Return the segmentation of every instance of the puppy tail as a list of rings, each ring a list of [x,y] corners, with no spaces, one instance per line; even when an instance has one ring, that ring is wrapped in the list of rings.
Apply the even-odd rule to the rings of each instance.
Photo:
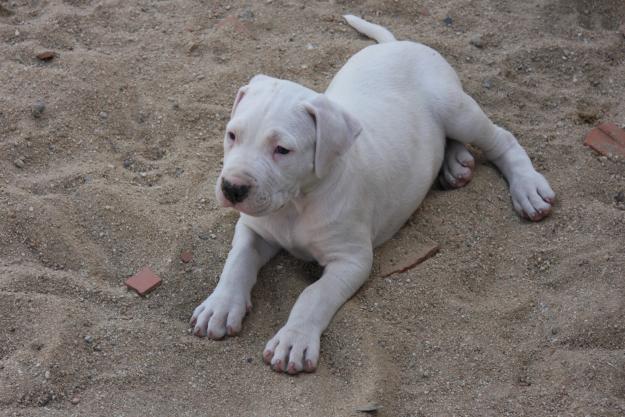
[[[380,25],[374,24],[353,15],[343,15],[347,23],[359,32],[376,41],[379,43],[392,42],[397,40],[392,33],[388,30]]]

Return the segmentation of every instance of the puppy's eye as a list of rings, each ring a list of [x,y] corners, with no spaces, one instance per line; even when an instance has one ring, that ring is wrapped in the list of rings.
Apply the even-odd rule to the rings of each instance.
[[[274,153],[279,154],[285,155],[290,153],[290,150],[287,149],[281,146],[277,146],[274,150]]]
[[[235,141],[236,137],[234,133],[232,132],[228,132],[228,136],[229,140],[234,141]]]

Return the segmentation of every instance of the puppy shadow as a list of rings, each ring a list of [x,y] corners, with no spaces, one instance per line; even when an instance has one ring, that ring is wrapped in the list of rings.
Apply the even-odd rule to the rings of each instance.
[[[305,288],[320,278],[323,273],[323,267],[316,262],[299,260],[286,251],[282,251],[259,271],[257,283],[252,293],[253,310],[267,320],[284,323],[297,298]]]

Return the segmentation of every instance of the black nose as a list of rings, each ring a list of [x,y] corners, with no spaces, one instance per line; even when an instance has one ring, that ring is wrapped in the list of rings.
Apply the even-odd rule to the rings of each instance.
[[[238,203],[244,200],[247,196],[251,187],[247,185],[238,185],[231,183],[224,178],[222,182],[221,188],[224,195],[228,200],[234,204]]]

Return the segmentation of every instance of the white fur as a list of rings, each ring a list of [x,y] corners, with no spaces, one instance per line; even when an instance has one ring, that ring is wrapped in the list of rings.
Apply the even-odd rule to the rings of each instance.
[[[444,165],[441,175],[446,184],[461,186],[470,176],[473,160],[462,144],[470,143],[478,145],[509,181],[514,208],[521,214],[536,221],[547,215],[555,196],[544,178],[534,170],[529,159],[512,134],[491,122],[472,99],[464,93],[456,73],[436,51],[418,43],[398,41],[385,29],[352,16],[345,16],[348,22],[363,33],[386,43],[367,47],[352,57],[334,78],[323,95],[294,83],[265,76],[254,77],[237,95],[224,142],[224,166],[217,184],[216,195],[222,205],[233,207],[242,213],[236,228],[232,247],[218,285],[213,292],[193,313],[196,334],[216,339],[235,334],[240,330],[244,314],[251,308],[250,295],[258,270],[282,248],[303,259],[315,260],[325,267],[322,277],[303,291],[283,328],[267,343],[263,358],[276,370],[294,373],[314,370],[318,362],[320,337],[339,307],[356,292],[370,274],[373,249],[392,236],[418,207]],[[237,205],[227,201],[220,189],[222,179],[252,187],[248,197]],[[276,145],[292,151],[287,155],[276,154]],[[456,140],[451,141],[445,158],[446,136]]]

